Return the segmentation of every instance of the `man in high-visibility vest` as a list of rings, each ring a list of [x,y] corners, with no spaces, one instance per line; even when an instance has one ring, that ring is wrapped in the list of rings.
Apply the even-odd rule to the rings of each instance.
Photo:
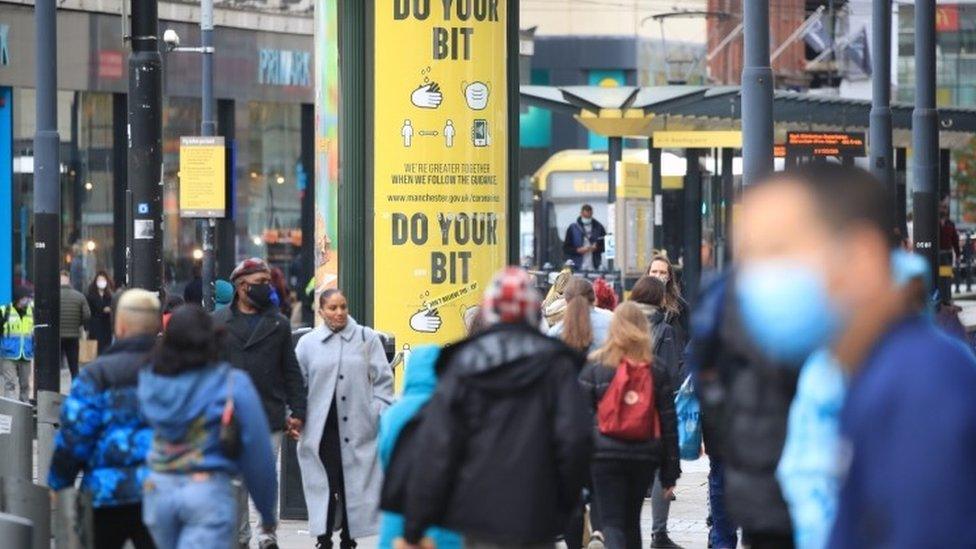
[[[16,287],[14,295],[14,302],[0,308],[0,319],[3,323],[2,336],[0,340],[0,353],[2,357],[3,393],[6,398],[16,398],[25,403],[29,398],[31,363],[34,355],[33,332],[34,324],[32,299],[29,291],[22,287]]]

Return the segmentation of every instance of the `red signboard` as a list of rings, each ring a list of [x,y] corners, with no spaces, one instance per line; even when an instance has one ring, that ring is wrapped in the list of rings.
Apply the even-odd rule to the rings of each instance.
[[[124,59],[122,51],[108,50],[100,50],[98,53],[98,78],[119,79],[123,77]]]
[[[936,6],[936,28],[937,32],[956,32],[960,30],[960,26],[958,6],[953,4]]]

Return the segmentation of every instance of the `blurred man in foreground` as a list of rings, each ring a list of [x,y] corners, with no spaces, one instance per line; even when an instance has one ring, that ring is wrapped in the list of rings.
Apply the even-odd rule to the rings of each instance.
[[[841,363],[850,369],[850,388],[841,416],[842,457],[839,464],[843,479],[837,516],[829,546],[841,548],[892,547],[976,547],[976,498],[971,497],[976,478],[976,363],[970,352],[937,329],[931,320],[909,308],[892,307],[900,292],[891,272],[891,212],[882,186],[863,170],[827,164],[776,175],[751,190],[745,198],[737,237],[740,269],[734,290],[746,330],[765,355],[779,361],[801,359],[821,345],[834,343]]]

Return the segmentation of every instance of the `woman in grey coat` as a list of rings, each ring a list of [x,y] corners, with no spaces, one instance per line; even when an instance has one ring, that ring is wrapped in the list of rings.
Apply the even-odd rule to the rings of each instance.
[[[325,323],[302,337],[297,345],[296,354],[308,388],[308,407],[306,424],[298,444],[298,456],[309,515],[310,534],[318,539],[318,548],[332,548],[332,530],[342,528],[340,548],[356,547],[354,539],[377,534],[379,519],[378,509],[382,482],[382,476],[377,449],[377,437],[380,414],[393,402],[393,378],[379,336],[369,328],[358,325],[348,314],[346,298],[338,290],[330,289],[320,295],[319,312]]]

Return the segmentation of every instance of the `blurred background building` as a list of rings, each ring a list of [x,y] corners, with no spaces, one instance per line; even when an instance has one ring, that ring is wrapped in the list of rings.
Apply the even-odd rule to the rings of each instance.
[[[216,0],[215,82],[219,133],[228,139],[234,189],[233,220],[219,222],[218,233],[218,274],[226,276],[240,257],[265,255],[288,272],[300,247],[300,194],[314,169],[302,164],[303,147],[312,148],[313,57],[312,0]],[[124,194],[126,171],[126,96],[128,85],[128,44],[124,42],[120,3],[91,0],[65,0],[58,2],[58,118],[61,141],[62,223],[66,262],[83,269],[85,285],[101,269],[121,279],[125,260],[120,244],[124,239]],[[13,185],[14,251],[11,263],[25,266],[30,278],[31,222],[35,106],[34,27],[32,0],[0,2],[0,106],[9,116],[0,116],[0,144],[10,143],[0,154],[12,154],[12,174],[0,173],[0,185]],[[164,251],[166,281],[175,287],[190,278],[201,240],[196,221],[179,219],[177,198],[179,137],[200,133],[200,56],[164,53],[163,118]],[[184,45],[199,44],[199,1],[178,0],[159,2],[160,31],[171,28],[178,32]]]

